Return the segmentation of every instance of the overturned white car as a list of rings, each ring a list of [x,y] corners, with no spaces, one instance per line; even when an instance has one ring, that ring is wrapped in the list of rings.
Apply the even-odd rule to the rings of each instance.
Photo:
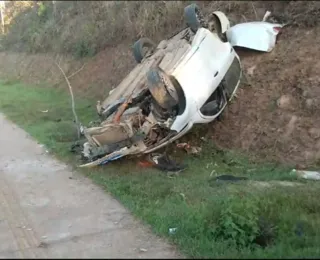
[[[83,133],[87,140],[83,147],[82,155],[88,162],[81,167],[102,165],[126,155],[149,153],[167,145],[187,133],[194,124],[211,122],[221,114],[233,96],[239,85],[242,74],[240,60],[230,43],[226,41],[226,31],[230,28],[229,21],[222,12],[213,12],[207,20],[203,19],[196,4],[185,7],[185,17],[188,27],[169,39],[161,42],[156,47],[149,39],[143,38],[135,43],[133,49],[134,56],[138,64],[131,72],[109,95],[103,102],[98,104],[97,109],[102,121],[99,127],[84,128]]]

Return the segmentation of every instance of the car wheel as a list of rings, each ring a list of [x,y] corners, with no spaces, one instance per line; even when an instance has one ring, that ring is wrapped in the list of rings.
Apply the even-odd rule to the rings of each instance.
[[[186,6],[184,10],[184,17],[187,24],[194,33],[196,33],[199,28],[204,27],[203,25],[204,23],[204,19],[202,14],[199,8],[196,4],[192,4],[187,6]]]
[[[153,68],[152,70],[151,68],[147,74],[147,80],[148,88],[151,94],[154,99],[158,104],[160,106],[165,109],[170,109],[176,105],[177,105],[178,101],[172,96],[168,90],[161,74],[164,73],[157,68]]]
[[[153,53],[156,47],[155,45],[150,39],[146,38],[142,38],[140,39],[134,43],[133,48],[133,54],[135,59],[137,63],[141,63],[141,61],[145,58],[148,53]]]

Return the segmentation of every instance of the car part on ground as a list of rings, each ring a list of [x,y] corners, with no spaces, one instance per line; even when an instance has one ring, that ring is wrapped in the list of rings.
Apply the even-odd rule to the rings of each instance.
[[[242,47],[264,52],[271,52],[274,47],[276,43],[276,38],[280,31],[283,26],[282,24],[276,24],[260,21],[255,22],[250,22],[238,24],[234,26],[227,30],[226,35],[228,40],[232,46]]]
[[[297,177],[309,180],[320,180],[320,171],[315,171],[299,170],[293,169],[291,173],[292,174],[296,175]]]
[[[178,172],[183,170],[186,169],[186,166],[175,162],[166,154],[149,154],[148,159],[152,164],[153,162],[154,167],[163,171],[172,172]]]
[[[189,145],[191,144],[185,143],[179,143],[175,146],[178,148],[181,148],[185,150],[188,154],[192,154],[197,155],[201,152],[202,148],[201,147],[193,146]]]

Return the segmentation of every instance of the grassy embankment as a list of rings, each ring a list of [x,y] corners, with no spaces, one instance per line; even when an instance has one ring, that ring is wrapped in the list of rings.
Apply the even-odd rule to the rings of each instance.
[[[308,182],[293,186],[284,186],[279,180],[293,180],[289,173],[289,169],[278,166],[257,164],[235,153],[219,151],[211,143],[203,145],[203,151],[200,157],[184,156],[188,169],[173,178],[169,178],[165,173],[152,169],[140,169],[134,160],[123,159],[103,167],[82,171],[117,198],[137,216],[150,225],[155,233],[166,236],[178,246],[184,254],[193,257],[305,257],[319,255],[319,246],[320,207],[317,199],[319,192],[317,183]],[[0,110],[47,147],[50,152],[63,160],[75,165],[78,160],[68,150],[75,137],[75,132],[69,97],[66,93],[53,89],[34,87],[12,82],[2,82],[0,86]],[[82,123],[87,123],[95,117],[94,101],[79,99],[77,103],[77,110]],[[236,183],[214,181],[215,175],[228,174],[248,177],[250,181],[244,181]],[[169,228],[177,228],[175,235],[168,233]],[[45,114],[40,110],[49,110]]]

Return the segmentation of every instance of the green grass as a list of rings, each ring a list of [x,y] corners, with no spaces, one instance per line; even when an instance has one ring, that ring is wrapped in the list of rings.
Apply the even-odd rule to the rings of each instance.
[[[288,172],[292,169],[271,164],[261,165],[235,153],[217,150],[212,143],[204,143],[200,156],[183,155],[178,152],[176,156],[183,159],[189,168],[173,178],[169,178],[165,173],[149,168],[138,168],[136,159],[122,159],[102,167],[81,171],[110,192],[138,217],[151,226],[155,233],[164,236],[177,245],[183,254],[195,258],[262,258],[316,257],[320,255],[320,221],[319,184],[312,182],[300,182],[301,185],[292,187],[274,186],[267,188],[258,188],[246,182],[230,183],[219,183],[212,179],[218,174],[230,174],[247,177],[251,180],[261,181],[280,180],[295,180]],[[0,87],[0,110],[34,137],[59,158],[74,165],[78,163],[77,158],[68,150],[75,139],[75,134],[69,96],[64,92],[51,88],[44,88],[25,86],[15,82],[1,82]],[[77,111],[81,122],[85,124],[96,118],[95,107],[95,100],[78,99],[76,103]],[[258,246],[254,241],[259,236],[270,242],[267,247]],[[169,235],[169,228],[176,228],[176,232]],[[40,110],[49,110],[45,114]]]

